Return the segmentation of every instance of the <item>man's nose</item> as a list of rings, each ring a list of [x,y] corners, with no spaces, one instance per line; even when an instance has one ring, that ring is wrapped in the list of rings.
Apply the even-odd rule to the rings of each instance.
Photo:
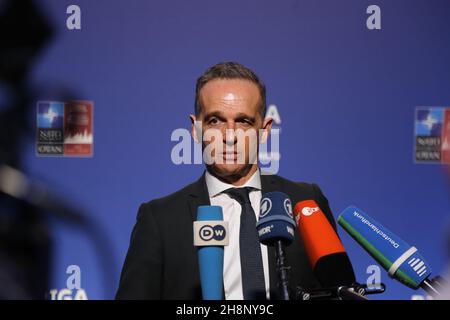
[[[233,123],[228,123],[223,136],[224,138],[224,144],[228,145],[232,145],[236,144],[237,140],[235,124]]]

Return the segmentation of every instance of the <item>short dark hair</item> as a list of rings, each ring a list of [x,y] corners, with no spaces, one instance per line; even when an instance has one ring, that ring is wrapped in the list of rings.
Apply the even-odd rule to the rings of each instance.
[[[250,81],[255,84],[258,88],[260,93],[260,112],[263,118],[264,118],[266,111],[266,89],[264,84],[254,72],[250,69],[236,62],[227,61],[229,62],[222,62],[215,65],[206,70],[197,80],[196,84],[195,105],[195,114],[196,116],[200,114],[202,108],[199,97],[200,91],[206,83],[212,80],[217,79],[242,79]]]

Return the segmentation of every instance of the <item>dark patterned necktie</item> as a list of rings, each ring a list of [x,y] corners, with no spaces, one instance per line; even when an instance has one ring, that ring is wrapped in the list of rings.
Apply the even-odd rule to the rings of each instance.
[[[255,213],[251,205],[249,194],[252,188],[248,187],[242,188],[231,188],[224,191],[227,194],[232,198],[239,202],[242,208],[240,220],[240,237],[239,241],[240,247],[241,272],[243,289],[243,295],[245,300],[262,300],[266,298],[264,274],[260,244],[256,228],[256,220]]]

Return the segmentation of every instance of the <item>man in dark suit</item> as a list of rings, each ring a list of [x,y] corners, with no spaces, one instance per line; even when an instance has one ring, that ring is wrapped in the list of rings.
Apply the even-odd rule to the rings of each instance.
[[[202,299],[197,252],[193,244],[193,223],[196,219],[197,209],[199,205],[219,205],[223,208],[224,220],[229,222],[229,245],[224,248],[224,299],[277,299],[277,280],[275,254],[274,250],[259,243],[255,225],[258,215],[262,194],[273,191],[285,192],[294,204],[303,200],[312,199],[316,201],[334,228],[336,227],[328,202],[316,184],[296,183],[275,175],[262,175],[257,164],[257,146],[268,139],[273,119],[264,118],[266,106],[264,85],[251,70],[237,63],[225,62],[211,67],[197,81],[196,90],[195,115],[191,115],[193,136],[196,141],[203,144],[204,156],[207,169],[199,180],[168,196],[145,203],[140,206],[135,227],[132,233],[130,245],[123,268],[116,299]],[[287,260],[291,267],[290,284],[304,288],[316,288],[321,287],[310,266],[301,237],[297,231],[294,241],[286,250]],[[204,139],[208,132],[212,132],[209,139]]]

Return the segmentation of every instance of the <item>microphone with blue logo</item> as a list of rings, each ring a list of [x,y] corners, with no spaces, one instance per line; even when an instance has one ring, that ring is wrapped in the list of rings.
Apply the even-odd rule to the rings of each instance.
[[[341,213],[338,219],[338,223],[387,271],[390,277],[395,279],[413,289],[423,288],[427,293],[438,296],[439,292],[434,285],[433,281],[427,280],[431,274],[431,268],[415,247],[410,245],[358,208],[351,205]]]
[[[202,295],[204,300],[223,300],[223,275],[224,253],[224,246],[228,245],[228,222],[223,221],[222,207],[218,206],[199,206],[197,210],[197,221],[194,222],[194,246],[198,247],[198,256],[201,286],[202,290]]]
[[[259,237],[261,243],[268,246],[275,246],[277,263],[276,266],[279,280],[278,285],[280,292],[280,298],[283,300],[290,300],[290,295],[288,273],[290,267],[287,264],[285,253],[285,247],[291,244],[294,238],[296,225],[293,214],[291,201],[287,195],[281,192],[269,192],[262,196],[259,219],[257,223],[257,229]]]

